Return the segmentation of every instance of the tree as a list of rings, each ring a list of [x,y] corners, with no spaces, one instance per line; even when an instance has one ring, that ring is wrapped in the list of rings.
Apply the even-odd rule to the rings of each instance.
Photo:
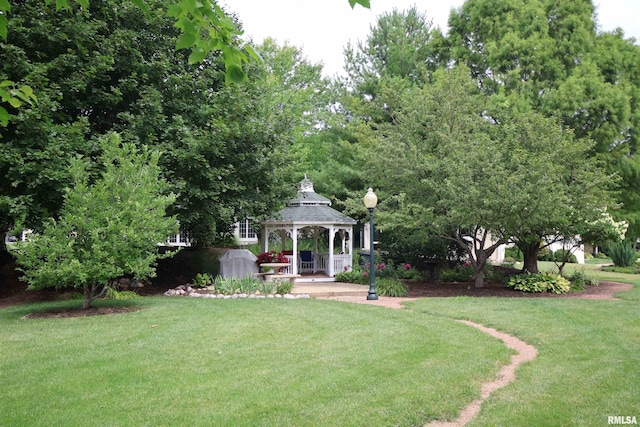
[[[370,28],[370,33],[365,41],[360,41],[354,46],[350,42],[344,50],[345,66],[348,76],[343,83],[349,90],[349,95],[356,98],[360,105],[353,105],[353,100],[349,108],[356,114],[374,121],[388,121],[384,108],[376,103],[383,81],[390,79],[402,79],[419,85],[429,81],[431,75],[441,64],[444,39],[439,29],[433,29],[431,20],[414,6],[405,11],[394,10],[390,13],[385,13],[378,17],[376,24]]]
[[[225,64],[227,82],[240,83],[247,79],[242,66],[251,59],[260,59],[249,43],[239,47],[238,38],[242,33],[236,24],[218,4],[215,0],[205,0],[197,2],[181,0],[167,5],[166,16],[174,18],[175,22],[174,27],[179,28],[182,34],[176,44],[176,49],[191,49],[188,62],[197,63],[202,61],[213,51],[220,50]],[[31,103],[38,100],[31,88],[25,85],[19,86],[9,80],[2,80],[0,84],[0,103],[6,103],[17,109],[23,102]],[[12,9],[8,0],[3,0],[0,4],[0,39],[6,40],[8,33],[8,17]],[[6,126],[11,114],[0,104],[0,125]],[[64,9],[69,11],[72,7],[68,0],[55,0],[56,10]],[[146,12],[150,10],[149,2],[142,0],[132,0],[130,2]],[[357,4],[370,9],[370,0],[349,0],[349,4],[353,8]],[[87,11],[89,5],[89,0],[77,0],[79,6]],[[45,4],[51,5],[54,0],[45,0]]]
[[[565,129],[556,121],[533,111],[521,111],[511,107],[501,111],[493,111],[492,117],[496,121],[495,136],[505,151],[505,163],[508,173],[518,177],[518,181],[513,183],[514,194],[512,201],[514,207],[513,214],[505,223],[505,231],[524,254],[524,271],[537,272],[537,256],[546,238],[548,245],[561,238],[573,237],[588,230],[584,225],[599,219],[599,213],[614,205],[612,192],[617,184],[616,176],[607,173],[600,161],[592,156],[593,142],[585,139],[576,139],[570,130]],[[555,235],[555,239],[548,238]]]
[[[571,230],[571,234],[565,235],[559,228],[555,235],[550,235],[545,237],[546,247],[555,242],[561,241],[563,244],[561,260],[553,259],[561,275],[565,266],[569,260],[573,252],[586,242],[594,246],[599,243],[616,242],[624,240],[628,225],[625,221],[616,222],[610,214],[606,210],[602,210],[596,220],[579,220],[569,221],[577,225]]]
[[[640,234],[640,200],[639,191],[640,161],[637,156],[640,121],[636,106],[640,100],[640,46],[632,39],[625,39],[621,31],[597,34],[594,18],[594,6],[592,0],[536,0],[525,2],[510,0],[468,0],[462,7],[452,12],[449,21],[448,43],[452,60],[469,66],[472,75],[487,94],[503,99],[515,94],[530,104],[533,110],[548,117],[555,117],[579,139],[586,138],[596,141],[591,153],[605,159],[608,172],[619,174],[622,179],[618,200],[624,206],[617,213],[630,221],[630,234]]]
[[[52,219],[46,224],[43,232],[32,236],[27,242],[19,242],[16,251],[17,262],[30,289],[74,287],[84,289],[83,309],[89,308],[94,300],[105,293],[109,279],[131,274],[136,278],[146,278],[155,276],[154,264],[157,258],[171,256],[173,252],[158,255],[159,244],[179,229],[176,217],[167,217],[165,211],[175,200],[175,194],[167,194],[168,183],[160,178],[159,164],[160,152],[144,149],[138,150],[131,144],[121,144],[119,136],[113,134],[101,139],[99,163],[103,170],[99,178],[93,183],[88,168],[90,164],[86,158],[76,157],[71,162],[72,185],[65,190],[64,203],[59,219]]]
[[[91,157],[96,151],[95,140],[107,132],[118,131],[124,141],[157,147],[165,153],[161,161],[162,173],[179,197],[169,214],[176,214],[196,244],[207,245],[229,234],[232,225],[239,217],[264,215],[288,194],[287,175],[292,163],[286,158],[294,140],[308,124],[302,112],[317,108],[318,100],[306,101],[305,95],[322,86],[318,68],[295,59],[289,72],[293,77],[290,83],[277,83],[267,65],[271,63],[268,54],[265,63],[252,63],[246,70],[253,77],[243,85],[225,85],[223,66],[219,58],[212,55],[199,64],[187,64],[185,52],[175,52],[174,45],[179,35],[160,7],[151,7],[146,14],[136,7],[107,0],[96,0],[91,4],[90,15],[79,9],[72,14],[49,13],[41,3],[29,3],[14,7],[8,42],[0,46],[2,57],[0,72],[14,80],[28,82],[39,94],[39,103],[32,108],[21,110],[3,132],[3,149],[0,153],[1,188],[0,221],[4,230],[17,224],[38,229],[43,218],[56,217],[62,202],[63,188],[69,184],[68,163],[77,154]],[[301,90],[300,82],[315,82],[307,90]],[[298,79],[300,69],[310,71]]]
[[[592,146],[584,140],[575,140],[571,131],[563,130],[557,122],[531,110],[526,102],[520,102],[516,96],[500,106],[492,104],[487,96],[480,92],[464,66],[434,73],[432,85],[406,87],[402,82],[381,88],[379,100],[386,105],[390,123],[375,124],[368,142],[366,169],[380,190],[379,229],[415,239],[417,235],[434,236],[452,241],[465,251],[476,272],[476,286],[483,286],[483,272],[486,261],[500,244],[514,240],[525,255],[525,269],[537,272],[537,255],[542,239],[561,230],[567,235],[580,232],[578,218],[582,221],[589,220],[596,209],[606,207],[609,201],[607,190],[612,180],[589,154]]]

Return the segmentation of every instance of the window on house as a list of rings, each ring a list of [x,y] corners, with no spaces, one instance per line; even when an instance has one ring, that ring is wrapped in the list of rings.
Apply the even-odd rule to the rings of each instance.
[[[253,230],[252,226],[252,222],[250,219],[247,219],[239,221],[239,238],[242,239],[255,239],[256,237],[255,231]]]

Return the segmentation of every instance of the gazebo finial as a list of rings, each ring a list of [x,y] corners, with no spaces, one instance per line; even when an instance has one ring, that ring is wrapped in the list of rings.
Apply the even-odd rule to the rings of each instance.
[[[309,178],[308,180],[307,175],[305,172],[304,177],[304,178],[300,183],[299,191],[302,192],[315,192],[313,187],[313,183]]]

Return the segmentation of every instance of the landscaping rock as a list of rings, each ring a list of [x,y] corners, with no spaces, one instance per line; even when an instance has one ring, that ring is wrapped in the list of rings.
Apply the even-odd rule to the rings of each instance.
[[[301,299],[312,298],[307,294],[287,294],[283,295],[279,294],[273,294],[263,295],[258,292],[249,294],[245,293],[229,295],[211,293],[209,290],[196,290],[187,285],[180,285],[175,288],[167,290],[163,295],[168,296],[187,296],[193,298],[220,299],[263,299],[268,298],[272,299],[276,298],[293,299]]]

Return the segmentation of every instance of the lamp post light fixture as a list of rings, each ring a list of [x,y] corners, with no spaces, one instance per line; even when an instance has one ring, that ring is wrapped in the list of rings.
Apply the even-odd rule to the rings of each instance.
[[[374,252],[374,211],[378,200],[376,195],[370,186],[364,198],[364,204],[370,214],[370,242],[369,259],[370,269],[369,274],[370,282],[370,286],[367,297],[367,300],[378,300],[375,288],[375,275]]]

